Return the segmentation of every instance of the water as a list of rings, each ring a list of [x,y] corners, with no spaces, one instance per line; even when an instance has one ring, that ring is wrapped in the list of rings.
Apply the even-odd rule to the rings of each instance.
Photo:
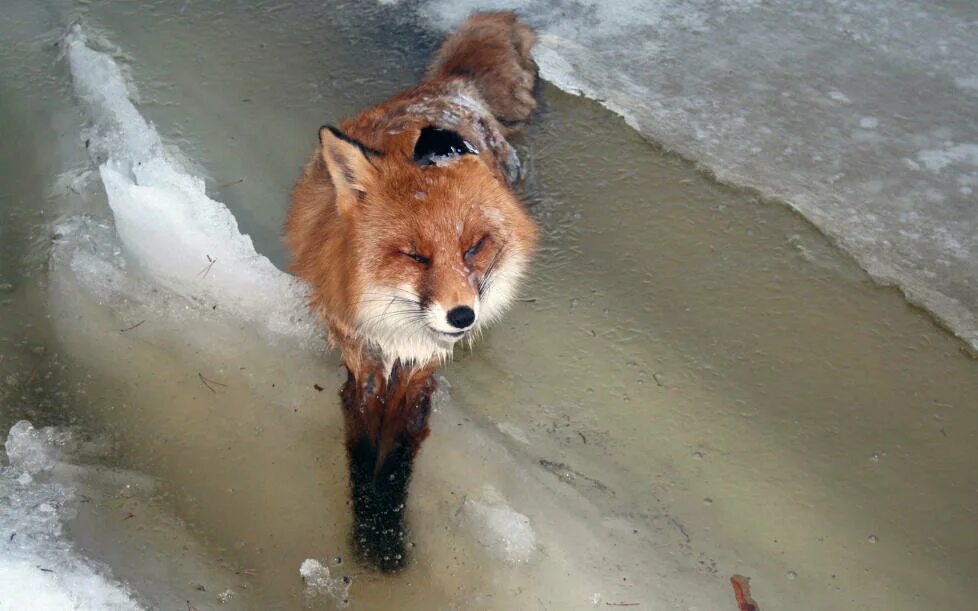
[[[43,4],[13,3],[0,22],[6,45],[0,56],[0,98],[4,125],[1,282],[10,283],[0,324],[0,357],[3,429],[24,418],[99,441],[90,453],[66,451],[54,483],[77,489],[68,539],[108,577],[124,581],[149,608],[217,608],[219,595],[232,590],[223,607],[244,609],[330,607],[337,599],[307,589],[298,572],[306,559],[317,559],[336,577],[350,576],[349,600],[354,608],[579,608],[638,602],[641,608],[732,609],[731,573],[747,574],[762,609],[967,609],[975,596],[975,509],[978,375],[966,348],[891,289],[881,288],[802,219],[782,206],[712,182],[685,161],[656,149],[598,104],[543,85],[542,110],[520,147],[529,169],[525,197],[545,236],[522,302],[482,342],[447,367],[432,433],[418,460],[408,512],[414,559],[409,569],[393,578],[356,565],[346,539],[350,524],[338,399],[342,369],[315,338],[263,324],[231,288],[211,288],[205,256],[172,279],[159,276],[140,254],[159,243],[119,242],[102,184],[85,147],[86,105],[78,102],[61,48],[66,26],[80,16],[91,47],[112,53],[135,86],[137,106],[187,173],[205,178],[209,197],[227,205],[257,251],[281,267],[286,258],[278,239],[289,188],[314,141],[316,128],[415,82],[436,39],[413,24],[411,14],[388,8],[275,4]]]

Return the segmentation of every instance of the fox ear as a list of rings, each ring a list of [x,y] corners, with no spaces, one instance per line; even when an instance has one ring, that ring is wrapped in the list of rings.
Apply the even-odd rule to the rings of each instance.
[[[337,209],[344,214],[352,210],[366,194],[376,171],[371,158],[383,155],[378,151],[370,148],[333,126],[327,125],[320,128],[319,135],[323,160],[331,178],[336,194]]]

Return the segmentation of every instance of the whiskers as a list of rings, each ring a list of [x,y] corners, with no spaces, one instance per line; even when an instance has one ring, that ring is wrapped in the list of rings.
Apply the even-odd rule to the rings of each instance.
[[[498,266],[506,247],[501,247],[495,254],[491,260],[477,287],[477,291],[481,300],[486,292],[492,288],[492,285],[495,280]]]
[[[358,327],[361,332],[368,332],[379,327],[401,327],[406,329],[414,327],[426,327],[425,320],[426,314],[421,305],[420,299],[412,292],[398,287],[390,287],[390,292],[366,292],[362,294],[359,300],[360,311],[366,314],[359,319]]]

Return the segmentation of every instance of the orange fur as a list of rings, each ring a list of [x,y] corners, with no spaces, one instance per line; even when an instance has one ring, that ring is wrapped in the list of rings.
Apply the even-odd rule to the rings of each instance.
[[[356,372],[366,346],[356,330],[358,302],[366,286],[410,283],[419,294],[431,293],[450,302],[462,299],[474,289],[457,278],[463,252],[485,234],[490,234],[496,249],[484,248],[469,270],[484,273],[493,253],[504,248],[507,256],[531,257],[536,238],[536,227],[509,187],[515,156],[491,110],[498,107],[505,116],[525,119],[530,111],[517,115],[502,101],[490,107],[482,95],[500,101],[509,82],[525,82],[533,33],[511,13],[476,14],[448,39],[428,74],[433,79],[340,123],[341,130],[381,154],[354,169],[362,200],[343,202],[356,197],[355,190],[340,194],[330,170],[329,148],[337,140],[328,133],[307,164],[292,193],[293,204],[286,224],[285,239],[294,256],[290,270],[308,283],[312,290],[310,304],[328,326],[331,341],[340,348],[345,361]],[[418,167],[410,157],[421,128],[431,125],[442,127],[446,116],[451,117],[448,127],[467,141],[479,143],[479,155],[466,155],[443,167]],[[485,91],[466,77],[448,74],[450,66],[457,66],[473,57],[480,58],[473,70],[495,66],[493,73],[480,76],[477,84],[487,84]],[[424,270],[400,252],[411,247],[430,256],[436,269],[428,279],[422,277]],[[479,36],[468,41],[460,36],[475,29]],[[461,58],[446,54],[452,48],[461,48]],[[478,57],[476,45],[485,44],[485,54]]]
[[[517,280],[533,254],[538,230],[510,188],[519,179],[519,162],[506,137],[517,132],[535,108],[532,92],[536,72],[529,54],[535,34],[511,12],[473,14],[455,33],[447,37],[420,85],[342,122],[339,129],[324,126],[320,131],[320,142],[292,191],[293,204],[285,226],[285,239],[294,257],[290,270],[310,285],[310,306],[325,322],[331,343],[339,348],[350,375],[341,392],[354,514],[354,541],[361,553],[384,570],[397,570],[403,562],[401,519],[414,457],[428,433],[427,420],[436,384],[431,374],[459,338],[475,334],[482,325],[498,317],[512,299]]]

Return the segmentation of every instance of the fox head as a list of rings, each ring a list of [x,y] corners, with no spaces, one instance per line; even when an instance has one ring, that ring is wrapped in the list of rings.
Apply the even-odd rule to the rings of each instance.
[[[342,240],[346,258],[347,320],[344,325],[354,339],[381,353],[388,366],[397,361],[422,365],[449,357],[455,343],[474,336],[486,325],[499,317],[513,299],[518,281],[531,257],[536,239],[536,226],[505,183],[500,172],[489,167],[480,152],[454,132],[428,127],[393,135],[382,152],[368,147],[331,126],[320,130],[321,156],[334,188],[337,230],[333,238]]]

